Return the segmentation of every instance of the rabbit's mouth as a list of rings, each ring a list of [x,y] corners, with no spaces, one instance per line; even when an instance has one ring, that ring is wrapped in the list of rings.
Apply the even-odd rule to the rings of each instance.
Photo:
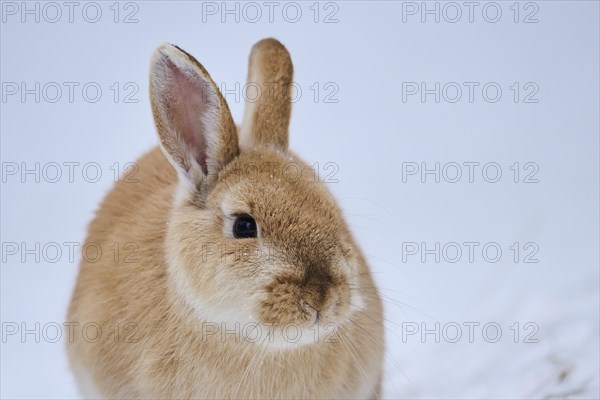
[[[275,279],[266,289],[267,297],[260,304],[260,315],[263,322],[273,324],[297,324],[303,326],[311,326],[319,322],[326,323],[335,321],[339,315],[344,313],[348,299],[349,291],[341,289],[345,284],[325,273],[313,274],[311,278],[294,279],[288,276]]]
[[[362,301],[356,292],[351,290],[346,278],[338,276],[332,276],[326,273],[313,273],[309,277],[297,278],[286,276],[277,278],[265,289],[266,297],[260,302],[258,313],[261,325],[270,327],[271,339],[264,341],[265,345],[281,348],[292,348],[296,346],[329,343],[335,341],[336,335],[348,321],[353,313],[359,311],[363,308]]]

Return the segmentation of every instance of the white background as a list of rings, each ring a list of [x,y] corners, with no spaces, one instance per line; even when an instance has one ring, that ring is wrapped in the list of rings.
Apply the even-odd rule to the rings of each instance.
[[[190,1],[141,1],[117,5],[111,2],[77,3],[70,23],[68,7],[59,1],[60,19],[56,7],[28,1],[27,6],[40,12],[22,15],[22,2],[2,2],[1,51],[2,238],[1,297],[1,394],[3,398],[71,398],[79,396],[67,365],[63,342],[51,343],[46,335],[6,335],[11,326],[30,329],[64,321],[81,253],[71,262],[65,246],[57,261],[6,251],[11,242],[29,248],[50,243],[84,242],[85,229],[101,199],[114,183],[112,165],[131,162],[157,143],[147,95],[147,73],[151,52],[162,41],[177,44],[199,58],[216,82],[237,93],[225,93],[235,119],[241,121],[247,58],[253,42],[273,35],[287,46],[295,64],[295,80],[303,92],[294,105],[291,127],[291,148],[312,163],[334,162],[339,168],[331,187],[366,255],[386,301],[387,337],[385,397],[450,398],[599,397],[599,188],[598,184],[599,124],[599,9],[597,1],[542,1],[526,4],[477,2],[470,22],[468,7],[458,1],[462,16],[453,24],[457,7],[431,2],[426,7],[440,9],[439,23],[434,14],[408,13],[423,3],[350,1],[325,4],[278,2],[270,21],[268,6],[258,1],[261,17],[255,23],[257,7],[229,4],[237,13],[221,15],[221,1],[216,15],[204,13],[211,5]],[[408,242],[425,243],[429,249],[449,243],[479,242],[473,262],[469,262],[466,246],[458,263],[447,262],[454,252],[436,262],[433,255],[406,255]],[[456,173],[449,165],[437,184],[433,174],[402,177],[403,164],[413,162],[431,169],[454,161],[464,168],[457,184],[445,181]],[[403,82],[425,82],[428,89],[454,82],[464,90],[459,100],[451,84],[436,103],[434,94],[403,97]],[[486,182],[480,166],[497,162],[503,174],[497,183]],[[485,243],[497,243],[503,254],[497,263],[484,260],[481,249]],[[39,183],[34,175],[5,175],[14,164],[31,168],[40,163]],[[91,82],[101,86],[102,94],[96,103],[82,96],[82,86]],[[503,90],[497,102],[482,97],[482,87],[492,81]],[[39,103],[33,95],[11,94],[11,82],[32,89],[40,82]],[[442,334],[437,344],[434,334],[406,336],[407,326],[436,330],[436,321]],[[526,162],[536,163],[538,183],[523,183]],[[487,343],[496,331],[481,332],[485,323],[496,323],[503,331],[499,342]],[[82,165],[94,162],[101,166],[102,177],[93,184],[94,168],[83,177]],[[537,245],[536,263],[524,263],[525,243]],[[53,162],[62,166],[62,175],[57,183],[49,182],[56,171],[42,168]],[[480,162],[471,184],[464,162]],[[79,162],[71,183],[64,162]],[[478,83],[471,103],[464,81]],[[524,343],[526,334],[537,326],[536,343]],[[463,328],[462,337],[454,344],[454,323]],[[469,343],[467,322],[479,322]],[[78,83],[71,103],[66,82]],[[521,248],[517,263],[510,248],[516,241]],[[516,103],[511,85],[517,81],[521,96]],[[52,81],[63,88],[62,96],[53,104],[56,93]],[[521,170],[517,184],[511,166],[517,161]],[[514,343],[514,322],[519,322],[519,343]],[[523,100],[536,87],[535,104]],[[103,12],[96,24],[85,20],[94,19],[96,7]],[[124,102],[131,89],[140,89],[130,98],[137,103]],[[298,6],[303,14],[293,24]],[[122,23],[130,13],[134,23]],[[115,102],[114,82],[120,89]],[[494,178],[493,168],[485,178]]]

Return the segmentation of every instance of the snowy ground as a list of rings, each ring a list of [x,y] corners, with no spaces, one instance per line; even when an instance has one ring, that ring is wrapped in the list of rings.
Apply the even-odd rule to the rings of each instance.
[[[338,167],[329,186],[339,200],[366,255],[386,301],[387,360],[385,398],[599,398],[599,134],[599,41],[598,2],[478,2],[469,21],[469,8],[458,1],[461,18],[454,24],[457,7],[431,2],[426,7],[440,9],[439,23],[433,14],[421,14],[422,2],[380,2],[278,3],[270,23],[267,5],[257,2],[262,18],[254,23],[255,11],[242,3],[228,3],[240,15],[222,14],[221,3],[141,1],[120,4],[118,16],[112,2],[98,2],[102,14],[95,24],[92,6],[80,3],[69,23],[69,9],[60,3],[61,19],[52,24],[57,10],[29,1],[30,10],[39,7],[40,19],[21,13],[22,2],[2,2],[1,49],[2,263],[0,289],[2,328],[0,390],[1,398],[76,398],[78,394],[67,366],[62,340],[53,341],[52,327],[63,323],[80,253],[70,260],[65,242],[83,242],[86,226],[104,193],[111,187],[114,172],[157,143],[148,103],[146,74],[151,52],[159,42],[175,42],[197,56],[217,82],[224,84],[234,117],[241,119],[247,53],[254,42],[269,35],[279,38],[292,53],[300,95],[294,106],[290,144],[305,159],[319,163],[324,176],[331,172],[324,164],[332,161]],[[429,90],[440,82],[440,101],[407,93],[423,82]],[[440,162],[440,183],[431,175],[403,175],[412,165],[431,169]],[[97,162],[103,175],[95,183],[81,173],[83,164]],[[7,174],[13,166],[32,168],[40,162],[40,177]],[[33,95],[10,94],[23,82],[31,89],[40,81],[39,103]],[[96,103],[80,91],[88,82],[103,89]],[[491,162],[503,175],[493,184],[494,169],[483,177],[481,167]],[[62,166],[62,177],[52,184],[51,163]],[[64,163],[79,162],[71,182]],[[463,173],[457,183],[448,183],[455,175],[455,162]],[[497,86],[503,91],[497,102],[488,101]],[[63,253],[55,259],[51,243],[58,243]],[[470,183],[467,165],[479,164]],[[493,82],[487,101],[480,89]],[[40,243],[37,255],[22,251]],[[62,88],[62,96],[54,103],[56,84]],[[472,263],[466,244],[475,242]],[[78,83],[69,100],[68,82]],[[302,13],[297,23],[294,11],[297,3]],[[452,103],[457,85],[463,95]],[[422,251],[433,248],[440,243],[437,255]],[[468,84],[476,88],[470,102]],[[21,336],[23,328],[39,332]],[[494,249],[503,251],[496,262]]]

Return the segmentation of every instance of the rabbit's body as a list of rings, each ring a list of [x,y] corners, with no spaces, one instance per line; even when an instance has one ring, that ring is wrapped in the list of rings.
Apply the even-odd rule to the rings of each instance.
[[[106,398],[373,398],[379,395],[383,354],[382,306],[366,264],[325,187],[314,180],[309,167],[289,152],[267,146],[237,150],[236,144],[229,154],[219,146],[219,168],[215,176],[194,171],[195,166],[179,169],[186,161],[177,163],[178,154],[161,135],[163,151],[157,147],[138,160],[136,174],[118,182],[105,199],[90,226],[86,242],[103,253],[83,258],[67,321],[77,323],[68,346],[70,360],[79,384]],[[228,237],[228,217],[230,210],[237,225],[240,213],[252,215],[259,227],[256,239]],[[293,179],[282,169],[271,167],[291,162],[302,172]],[[238,133],[229,118],[221,117],[220,130]],[[210,159],[214,145],[205,157],[194,155],[196,160]],[[220,103],[220,97],[210,100],[204,108]],[[296,259],[312,265],[307,271]],[[165,129],[157,119],[159,134]],[[247,171],[253,170],[251,182]],[[188,178],[192,185],[181,183]]]

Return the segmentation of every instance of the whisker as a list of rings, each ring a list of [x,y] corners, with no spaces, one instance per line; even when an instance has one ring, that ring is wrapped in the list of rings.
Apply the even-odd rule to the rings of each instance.
[[[340,343],[341,343],[345,346],[347,346],[348,352],[349,355],[353,358],[356,365],[359,370],[367,382],[368,378],[368,377],[357,357],[357,353],[352,350],[350,342],[345,340],[344,335],[337,335],[340,339]]]
[[[386,299],[396,305],[401,309],[405,307],[412,310],[422,314],[430,318],[435,321],[439,321],[439,319],[419,309],[399,300],[390,297],[383,293],[375,291],[370,291],[364,288],[358,287],[354,285],[350,284],[348,285],[354,290],[374,295],[374,296],[379,295],[383,297],[382,300]],[[376,297],[371,297],[374,298]]]
[[[394,358],[386,349],[382,344],[377,342],[373,336],[363,327],[351,318],[349,318],[349,321],[366,334],[373,343],[378,346],[384,352],[384,356],[388,357],[388,358],[392,363],[397,370],[401,373],[410,384],[412,384],[412,382],[402,369]],[[400,394],[400,392],[394,383],[393,379],[389,379],[397,394]],[[384,367],[382,371],[388,378],[392,378],[388,374]]]

